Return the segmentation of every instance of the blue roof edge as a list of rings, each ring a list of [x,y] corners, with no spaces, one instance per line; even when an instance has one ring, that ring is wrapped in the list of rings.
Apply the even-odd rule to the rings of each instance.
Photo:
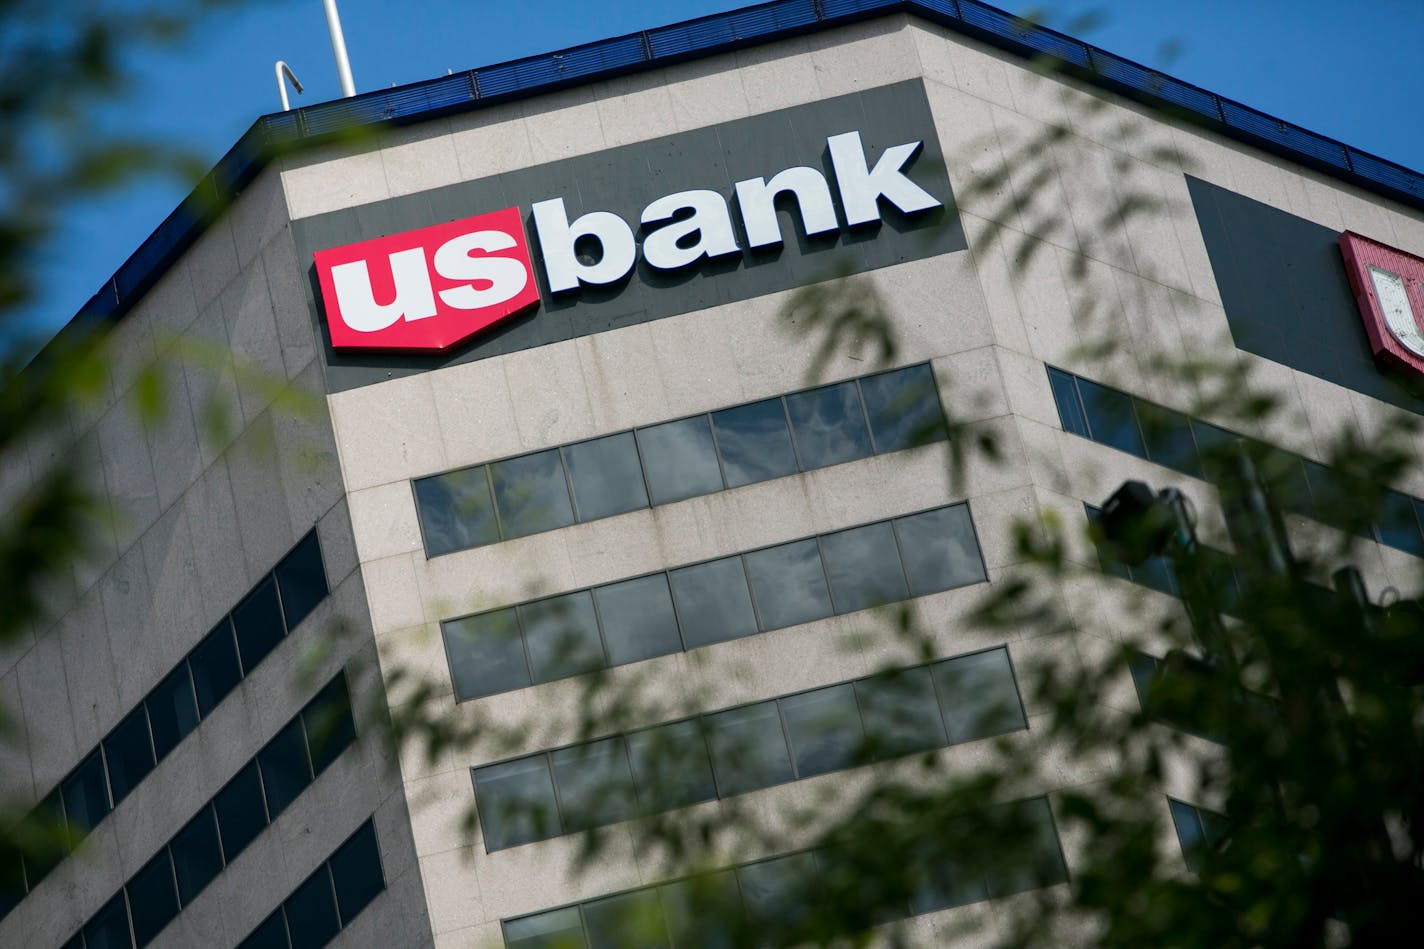
[[[761,4],[397,87],[260,117],[177,207],[129,257],[61,332],[86,328],[123,317],[271,160],[284,153],[335,140],[357,129],[410,123],[791,37],[894,13],[910,13],[1025,58],[1048,60],[1069,75],[1420,210],[1424,210],[1424,174],[1318,134],[975,0],[774,0]]]

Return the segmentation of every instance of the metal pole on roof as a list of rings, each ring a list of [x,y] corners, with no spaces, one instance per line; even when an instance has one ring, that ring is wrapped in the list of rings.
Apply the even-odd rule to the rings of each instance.
[[[298,94],[302,93],[304,88],[302,84],[285,61],[278,60],[274,65],[274,69],[279,90],[280,99],[283,112],[290,110],[290,106],[284,78],[290,81]]]
[[[335,0],[323,0],[323,4],[341,87],[343,97],[351,97],[355,95],[355,87],[343,33]]]

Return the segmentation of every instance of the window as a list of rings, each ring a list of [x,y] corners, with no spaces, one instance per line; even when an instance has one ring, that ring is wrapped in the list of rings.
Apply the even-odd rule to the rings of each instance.
[[[900,450],[947,439],[948,435],[932,370],[928,365],[921,364],[868,377],[859,381],[877,452],[882,453]]]
[[[555,448],[533,454],[494,463],[490,468],[496,506],[503,535],[507,537],[516,537],[554,529],[572,524],[574,520],[568,487],[559,453]]]
[[[637,439],[641,448],[651,503],[664,504],[722,490],[724,486],[708,417],[699,416],[637,430]]]
[[[61,783],[60,792],[69,827],[73,833],[86,834],[109,812],[110,808],[105,779],[103,762],[99,752],[94,752]]]
[[[172,863],[168,850],[164,849],[130,879],[126,887],[132,919],[134,943],[141,947],[148,944],[179,912],[178,896],[175,888]]]
[[[198,713],[188,663],[184,662],[178,667],[153,690],[145,701],[151,729],[155,756],[160,761],[198,724]]]
[[[723,796],[733,795],[793,780],[794,774],[784,733],[775,702],[764,702],[714,714],[707,717],[708,739],[719,792]]]
[[[214,807],[221,834],[221,841],[226,863],[235,859],[268,823],[258,766],[255,760],[238,773],[214,798]]]
[[[868,457],[873,453],[865,415],[856,382],[852,381],[807,391],[786,397],[786,406],[794,434],[798,459],[802,470],[810,470]]]
[[[818,545],[815,538],[760,550],[745,555],[746,568],[763,629],[774,629],[795,625],[832,615],[834,611],[825,577]]]
[[[414,489],[427,554],[432,557],[458,550],[494,543],[500,540],[486,465],[415,480]]]
[[[307,745],[300,716],[281,731],[257,756],[270,817],[274,819],[312,782],[312,773],[307,754]]]
[[[204,639],[195,649],[189,658],[199,712],[205,718],[244,676],[239,662],[230,618],[224,618]]]
[[[591,595],[588,591],[580,591],[520,605],[517,610],[534,682],[545,682],[603,668],[606,664]]]
[[[239,654],[245,674],[250,673],[262,659],[266,657],[285,635],[285,630],[275,580],[269,577],[235,608],[232,614],[233,627],[236,634]]]
[[[1424,525],[1418,509],[1424,500],[1366,483],[1316,462],[1050,367],[1048,373],[1064,430],[1134,454],[1195,478],[1214,478],[1222,474],[1218,469],[1235,445],[1242,444],[1255,460],[1257,468],[1274,501],[1282,510],[1297,513],[1424,558]],[[1175,596],[1175,581],[1160,560],[1121,574]],[[1360,523],[1353,505],[1341,505],[1340,498],[1379,497],[1381,504],[1378,523]]]
[[[583,673],[807,622],[877,604],[984,581],[986,575],[967,505],[959,504],[870,525],[612,583],[444,622],[442,629],[457,699],[462,701]]]
[[[330,860],[330,865],[339,914],[343,924],[349,924],[385,887],[382,871],[378,843],[373,823],[369,821],[334,853]]]
[[[527,686],[532,683],[515,609],[509,608],[442,623],[442,630],[457,698],[462,700]]]
[[[278,564],[274,571],[279,589],[287,631],[296,628],[329,593],[320,545],[314,529]]]
[[[104,755],[107,765],[110,788],[115,804],[123,799],[155,766],[154,753],[149,731],[149,724],[145,707],[141,704],[103,740]]]
[[[602,586],[595,589],[594,594],[610,665],[618,665],[679,651],[683,648],[666,575],[657,574]]]
[[[798,777],[804,778],[849,767],[856,763],[864,742],[863,727],[853,684],[842,684],[782,699],[780,703]]]
[[[730,557],[672,571],[669,575],[686,646],[692,648],[755,634],[758,630],[743,566],[740,557]]]
[[[621,821],[638,813],[654,813],[850,767],[864,762],[934,749],[1027,727],[1005,648],[994,649],[716,712],[472,769],[487,851]],[[942,707],[937,699],[936,682],[955,691]]]
[[[414,480],[412,484],[428,557],[668,503],[948,438],[933,375],[928,365],[917,365],[625,432]]]
[[[476,769],[473,773],[478,808],[486,848],[489,852],[556,835],[562,832],[553,785],[546,756],[540,755]]]
[[[1219,847],[1226,838],[1228,823],[1226,816],[1169,797],[1168,802],[1175,829],[1183,855],[1189,870],[1193,873],[1199,872],[1201,860],[1205,852]]]
[[[821,547],[837,612],[846,613],[908,599],[909,592],[891,524],[882,522],[835,533],[822,538]]]
[[[834,851],[823,849],[784,855],[678,881],[620,892],[502,922],[504,941],[508,949],[561,949],[568,947],[697,947],[701,949],[728,949],[749,935],[781,934],[815,906],[821,880],[836,864]],[[962,858],[931,847],[921,856],[907,855],[925,882],[916,895],[904,905],[881,907],[886,922],[1067,880],[1067,875],[1047,799],[1039,798],[1003,805],[965,820],[991,819],[1020,831],[1021,845],[995,855],[964,854]]]
[[[328,867],[324,863],[283,902],[292,949],[318,949],[328,943],[341,929],[341,923],[338,915]]]
[[[712,423],[727,485],[732,488],[793,474],[797,469],[796,458],[787,425],[786,412],[780,399],[769,400],[712,413]]]
[[[630,431],[570,446],[563,451],[568,470],[579,520],[584,521],[607,517],[649,506],[634,436]]]
[[[127,882],[122,890],[71,941],[86,945],[117,945],[131,947],[130,931],[138,948],[147,944],[228,865],[311,778],[307,767],[308,753],[303,721],[350,719],[349,697],[343,673],[322,689],[284,729]],[[338,852],[344,862],[335,884],[354,907],[370,897],[370,872],[352,864],[368,858],[362,844],[355,837],[350,845],[356,856]],[[288,935],[279,911],[244,942],[245,946],[260,946],[275,938],[284,947]],[[294,935],[317,940],[303,945],[325,945],[325,922],[304,905],[302,927],[311,922],[311,930],[294,930]],[[356,738],[353,730],[342,729],[332,734],[344,734],[347,745]],[[334,899],[331,880],[325,877],[329,899]]]

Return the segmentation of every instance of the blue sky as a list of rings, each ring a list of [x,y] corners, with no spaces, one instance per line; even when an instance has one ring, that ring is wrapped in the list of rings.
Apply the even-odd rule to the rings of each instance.
[[[1417,0],[1153,0],[1000,0],[1001,7],[1023,15],[1041,11],[1048,23],[1089,42],[1412,168],[1424,169],[1424,124],[1419,121],[1424,3]],[[277,3],[268,0],[205,19],[182,46],[132,61],[140,79],[127,99],[105,109],[98,121],[174,143],[209,165],[224,153],[259,115],[279,108],[272,63],[286,59],[307,87],[294,106],[340,96],[320,0]],[[746,5],[745,0],[527,0],[516,2],[489,0],[339,0],[358,93],[409,82]],[[20,317],[23,327],[48,334],[63,325],[182,198],[187,189],[171,181],[143,181],[65,218],[59,242],[71,251],[48,250],[43,265],[43,296]]]

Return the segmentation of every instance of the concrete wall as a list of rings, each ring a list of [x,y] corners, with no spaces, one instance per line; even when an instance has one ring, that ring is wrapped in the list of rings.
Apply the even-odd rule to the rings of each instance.
[[[42,478],[55,462],[76,455],[114,511],[90,525],[94,551],[51,591],[52,618],[0,655],[0,695],[24,727],[19,745],[4,745],[0,791],[21,807],[50,791],[314,525],[318,531],[332,595],[264,660],[0,925],[0,943],[56,946],[69,937],[307,702],[315,688],[298,677],[307,671],[322,683],[353,657],[375,659],[332,430],[324,402],[314,334],[297,282],[301,279],[278,173],[266,171],[112,332],[106,353],[109,370],[96,399],[75,404],[68,429],[36,441],[13,491]],[[366,744],[342,757],[186,909],[153,945],[235,945],[361,822],[376,813],[389,883],[396,894],[368,910],[367,929],[401,919],[399,945],[421,942],[421,920],[406,918],[411,886],[408,825],[380,745]],[[162,382],[162,412],[151,421],[139,411],[136,388],[150,372]],[[358,704],[379,703],[379,683],[368,677],[355,693]]]

